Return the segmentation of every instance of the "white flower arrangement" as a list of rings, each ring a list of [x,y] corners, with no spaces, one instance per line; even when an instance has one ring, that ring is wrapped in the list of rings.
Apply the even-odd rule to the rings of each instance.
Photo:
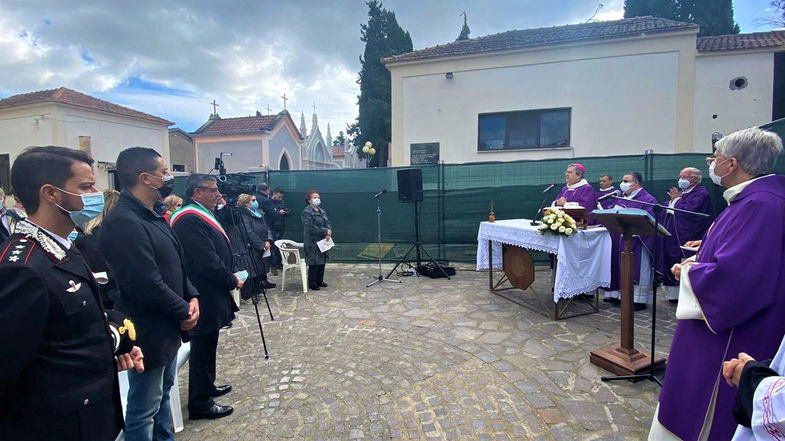
[[[577,228],[575,220],[569,215],[558,208],[552,207],[544,209],[540,225],[538,229],[540,234],[549,234],[567,236],[571,236],[576,232]]]

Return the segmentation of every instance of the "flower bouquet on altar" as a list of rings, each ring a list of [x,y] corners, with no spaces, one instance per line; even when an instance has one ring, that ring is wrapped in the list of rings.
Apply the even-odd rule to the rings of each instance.
[[[574,234],[577,228],[575,220],[569,215],[565,213],[560,209],[555,207],[548,207],[543,210],[543,216],[538,230],[540,234],[549,234],[565,236],[570,236]]]

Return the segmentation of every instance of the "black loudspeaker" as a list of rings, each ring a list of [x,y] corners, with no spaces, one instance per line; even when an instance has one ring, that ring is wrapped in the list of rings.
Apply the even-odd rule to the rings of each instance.
[[[422,171],[418,168],[411,168],[407,169],[401,169],[397,171],[398,191],[398,197],[400,202],[410,202],[410,203],[423,201],[422,178]]]

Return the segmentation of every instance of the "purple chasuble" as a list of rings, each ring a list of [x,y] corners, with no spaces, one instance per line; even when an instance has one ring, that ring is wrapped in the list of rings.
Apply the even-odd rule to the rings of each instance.
[[[721,377],[722,363],[743,351],[760,361],[774,356],[785,331],[785,213],[785,176],[765,176],[750,184],[733,198],[729,206],[718,217],[707,234],[697,255],[697,263],[690,268],[688,275],[694,293],[706,320],[680,320],[674,334],[663,388],[660,395],[659,422],[682,440],[695,440],[700,433],[717,383],[718,391],[709,440],[730,440],[736,427],[732,411],[737,389],[727,385]]]
[[[564,186],[554,200],[555,201],[562,197],[566,198],[567,202],[574,202],[585,208],[589,226],[594,224],[591,214],[592,211],[596,209],[597,202],[593,187],[588,183],[579,187],[574,190],[570,190],[568,186]]]
[[[669,269],[674,265],[681,262],[683,258],[689,257],[693,254],[679,248],[687,242],[702,239],[711,224],[712,217],[702,217],[674,211],[673,214],[666,213],[661,221],[666,229],[671,233],[671,237],[664,237],[661,245],[662,257],[657,260],[661,262],[660,272],[664,275],[664,285],[678,287],[679,283]],[[713,215],[713,204],[707,189],[702,186],[696,186],[689,192],[682,195],[673,207],[680,209]],[[667,201],[662,205],[668,205]]]
[[[620,277],[621,253],[623,250],[623,241],[621,233],[610,233],[612,241],[611,258],[611,280],[610,287],[604,289],[607,291],[620,291]],[[639,192],[631,199],[611,199],[615,202],[614,206],[641,209],[654,216],[654,208],[648,205],[635,203],[636,200],[657,204],[657,200],[650,194],[645,189],[641,188]],[[633,279],[635,283],[639,283],[640,279],[640,269],[642,245],[652,252],[654,242],[653,237],[634,237],[632,242],[634,255],[633,272]]]
[[[595,196],[602,209],[609,209],[615,206],[618,200],[613,198],[610,198],[600,201],[599,200],[600,197],[605,196],[614,192],[618,192],[620,197],[622,192],[614,187],[610,187],[607,189],[602,189],[595,191]]]

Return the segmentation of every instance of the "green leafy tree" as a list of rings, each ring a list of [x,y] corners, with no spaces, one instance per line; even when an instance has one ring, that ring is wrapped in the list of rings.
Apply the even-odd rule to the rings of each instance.
[[[461,14],[464,18],[464,22],[460,33],[456,41],[467,40],[471,37],[469,37],[471,31],[467,23],[467,15],[465,11]]]
[[[368,0],[368,23],[361,26],[361,40],[366,43],[364,53],[360,60],[362,66],[359,75],[360,94],[358,98],[359,114],[356,122],[350,126],[348,132],[359,152],[366,141],[370,141],[378,152],[371,160],[371,166],[386,166],[388,153],[387,146],[391,139],[391,84],[390,73],[382,62],[382,58],[413,51],[411,36],[400,27],[394,13],[383,8],[382,3],[376,0]]]
[[[732,34],[739,33],[739,26],[734,22],[732,0],[625,0],[625,18],[650,15],[680,21],[694,23],[700,25],[699,36],[706,36]]]
[[[774,10],[776,14],[776,18],[770,19],[766,19],[765,21],[774,26],[779,27],[785,27],[785,0],[771,0],[770,4]]]
[[[335,139],[333,141],[333,146],[343,146],[346,140],[346,137],[343,131],[339,131],[339,133]]]

